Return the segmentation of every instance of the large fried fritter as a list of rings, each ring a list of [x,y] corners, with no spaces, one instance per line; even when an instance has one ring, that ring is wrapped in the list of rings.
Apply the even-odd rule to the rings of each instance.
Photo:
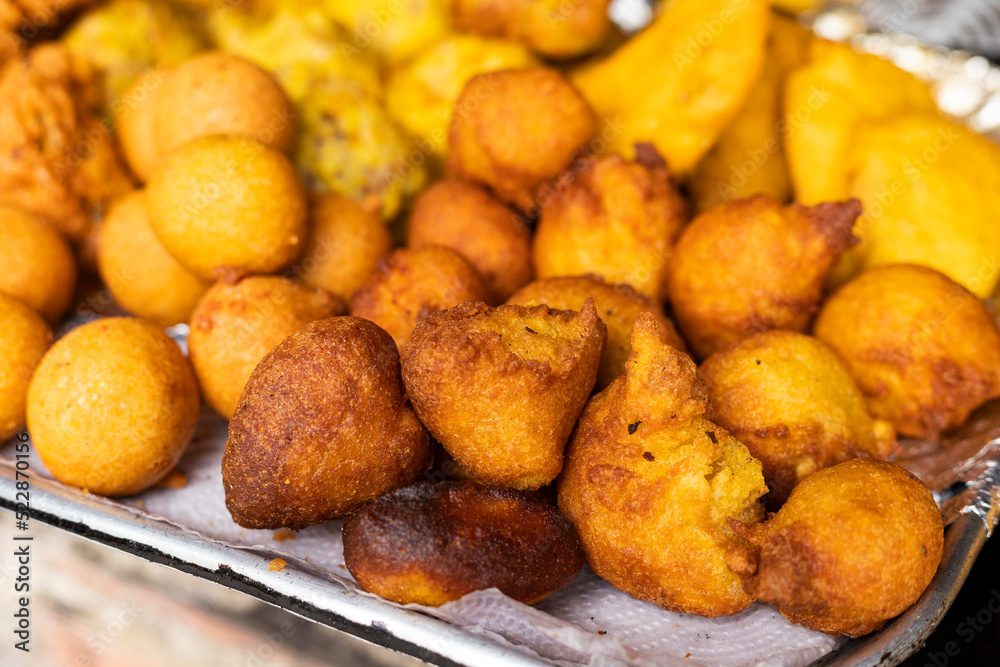
[[[862,209],[856,200],[806,207],[796,204],[784,207],[769,197],[762,195],[723,204],[697,217],[683,232],[676,246],[668,268],[668,287],[677,323],[697,356],[704,358],[729,344],[759,332],[774,329],[805,331],[819,306],[825,278],[842,253],[856,241],[851,230]]]
[[[33,215],[20,210],[0,205],[0,293],[6,294],[19,300],[42,315],[52,325],[60,320],[72,301],[77,280],[77,264],[71,248],[62,235],[50,225]]]
[[[147,182],[162,162],[162,155],[155,137],[155,124],[156,92],[166,77],[167,71],[152,69],[138,76],[134,83],[117,102],[113,103],[111,110],[124,157],[134,176],[143,183]]]
[[[334,317],[311,323],[283,341],[261,361],[248,382],[230,426],[222,467],[227,506],[237,524],[250,528],[301,528],[352,512],[367,501],[418,480],[431,464],[433,454],[428,435],[408,404],[400,381],[398,352],[390,336],[371,322],[353,317]]]
[[[988,400],[1000,396],[1000,331],[986,305],[965,289],[934,269],[911,265],[894,265],[867,270],[827,299],[815,323],[814,333],[843,358],[876,417],[891,422],[901,434],[932,439],[964,422],[972,410]]]
[[[843,362],[821,341],[803,334],[787,331],[769,331],[754,335],[709,357],[698,371],[708,389],[710,402],[709,417],[746,445],[754,457],[761,461],[765,479],[770,490],[767,501],[769,507],[777,509],[801,480],[819,470],[859,456],[885,458],[895,446],[894,430],[889,423],[871,419],[865,400]]]
[[[751,544],[732,554],[728,564],[742,576],[746,592],[773,605],[792,622],[831,634],[858,637],[878,629],[913,604],[929,584],[942,558],[943,525],[940,513],[929,490],[909,472],[891,464],[870,459],[854,459],[819,472],[802,481],[776,516],[764,523],[751,526],[733,523],[737,533]]]
[[[0,294],[0,344],[5,352],[0,358],[0,442],[5,442],[19,432],[25,425],[26,398],[31,377],[53,340],[53,332],[48,323],[36,312],[20,301],[4,294]]]
[[[594,386],[606,338],[606,328],[599,318],[591,300],[577,314],[544,307],[501,306],[495,310],[482,303],[465,303],[446,311],[433,314],[418,325],[401,359],[407,393],[423,423],[459,464],[484,483],[524,490],[535,490],[553,481],[563,467],[563,449]]]
[[[673,186],[666,166],[652,148],[640,149],[640,162],[627,162],[618,155],[588,159],[567,186],[553,185],[554,192],[543,204],[532,250],[536,275],[540,278],[594,274],[611,283],[629,284],[641,293],[655,300],[665,300],[664,285],[667,265],[675,243],[687,219],[686,203]]]
[[[737,613],[754,602],[724,563],[725,553],[737,543],[727,521],[733,518],[752,523],[763,518],[763,509],[758,501],[767,491],[759,462],[728,431],[706,419],[707,391],[697,378],[695,365],[687,355],[661,342],[655,318],[646,312],[636,320],[627,372],[589,402],[566,453],[566,463],[559,485],[559,505],[578,529],[589,566],[602,578],[631,595],[674,611],[713,617]]]
[[[481,486],[472,482],[448,482],[438,485],[424,484],[395,491],[368,503],[346,521],[343,531],[345,565],[364,590],[401,604],[441,605],[475,591],[496,588],[506,595],[525,604],[533,604],[571,583],[583,568],[583,558],[573,526],[551,506],[516,491]]]

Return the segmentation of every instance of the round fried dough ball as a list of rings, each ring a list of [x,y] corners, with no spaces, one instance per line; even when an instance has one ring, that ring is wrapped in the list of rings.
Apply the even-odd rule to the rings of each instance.
[[[172,155],[154,175],[148,186],[148,205],[154,231],[169,252],[194,273],[207,280],[214,279],[217,269],[241,269],[251,273],[272,273],[285,268],[298,257],[307,233],[307,196],[290,161],[278,152],[250,140],[231,137],[209,137],[189,144]]]
[[[407,402],[400,377],[399,355],[390,335],[371,322],[355,317],[333,317],[310,323],[268,353],[253,372],[231,422],[222,467],[227,506],[237,524],[250,528],[301,528],[349,513],[369,500],[418,480],[434,459],[429,437]]]
[[[433,312],[447,309],[467,301],[493,302],[493,297],[474,267],[455,251],[436,245],[417,248],[405,248],[396,250],[380,263],[376,271],[356,293],[351,304],[351,314],[374,322],[391,334],[400,349],[408,341],[417,323]]]
[[[198,55],[178,65],[165,79],[157,92],[154,113],[154,131],[159,150],[166,155],[200,138],[216,135],[227,135],[248,138],[279,151],[290,152],[296,136],[295,113],[291,103],[273,77],[258,66],[231,54],[213,52]]]
[[[533,604],[573,582],[583,567],[583,558],[573,527],[555,508],[516,491],[481,486],[472,482],[448,482],[436,485],[426,483],[402,489],[369,502],[345,522],[343,533],[345,565],[364,590],[400,604],[440,605],[476,591],[494,588],[524,604]]]
[[[278,276],[251,276],[234,284],[216,283],[201,299],[191,316],[188,343],[190,356],[207,403],[218,413],[228,419],[232,417],[248,379],[260,360],[279,343],[312,321],[345,314],[346,306],[343,301],[321,289],[309,289]]]
[[[156,107],[156,92],[167,75],[167,71],[160,69],[150,69],[135,81],[118,103],[113,108],[116,132],[126,161],[133,174],[143,183],[147,182],[163,160],[154,132],[154,111]]]
[[[894,430],[889,423],[870,418],[865,400],[843,362],[822,341],[797,332],[770,331],[754,335],[709,357],[700,368],[700,374],[709,390],[709,417],[747,446],[753,456],[760,460],[770,492],[767,498],[769,507],[777,510],[797,484],[818,470],[861,456],[885,458],[895,446]]]
[[[910,473],[890,463],[868,459],[855,459],[818,472],[801,482],[778,513],[767,522],[753,526],[736,526],[736,531],[750,543],[743,554],[733,553],[729,566],[742,577],[746,592],[772,605],[792,622],[831,634],[857,637],[875,631],[914,603],[929,584],[941,561],[943,546],[943,520],[930,491]]]
[[[891,422],[900,434],[931,439],[963,423],[973,409],[1000,395],[1000,330],[984,303],[964,288],[936,270],[913,265],[894,265],[866,270],[828,299],[815,322],[814,333],[843,359],[876,417]]]
[[[57,323],[70,305],[76,285],[77,264],[70,246],[58,231],[32,214],[0,204],[0,292],[20,300],[43,316],[51,323]]]
[[[32,440],[44,464],[58,481],[105,496],[126,496],[140,492],[163,478],[178,462],[194,432],[200,408],[198,385],[191,367],[176,343],[157,326],[133,318],[105,318],[83,325],[59,340],[44,357],[33,376],[28,392],[27,421]]]
[[[164,247],[152,230],[149,218],[145,193],[138,190],[113,204],[105,220],[98,249],[98,268],[103,281],[119,304],[128,311],[164,327],[188,321],[193,310],[210,285],[182,266]]]
[[[47,322],[37,313],[17,299],[0,294],[0,346],[5,351],[0,360],[0,443],[4,442],[20,431],[25,426],[25,409],[29,383],[34,370],[53,341],[53,333]]]
[[[407,244],[411,247],[435,245],[451,248],[463,256],[475,267],[495,296],[502,301],[531,279],[532,271],[530,257],[530,233],[524,221],[508,207],[494,198],[486,189],[474,184],[455,180],[445,180],[437,183],[424,192],[417,200],[410,218]]]
[[[573,156],[597,131],[597,119],[592,109],[561,73],[553,69],[538,67],[477,75],[467,83],[456,104],[449,135],[450,151],[448,165],[450,171],[466,179],[487,185],[503,200],[524,211],[535,209],[535,190],[540,184],[557,176],[570,165]]]

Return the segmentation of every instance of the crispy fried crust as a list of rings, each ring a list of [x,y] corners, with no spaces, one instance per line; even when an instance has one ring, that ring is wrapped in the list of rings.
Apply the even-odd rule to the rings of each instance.
[[[62,235],[50,225],[32,214],[0,204],[0,267],[0,292],[16,298],[35,310],[53,324],[60,320],[72,301],[77,281],[77,264],[71,248]]]
[[[19,300],[0,293],[0,344],[5,352],[0,361],[0,442],[6,442],[25,426],[26,398],[31,377],[46,351],[53,342],[53,333],[51,327],[41,316]]]

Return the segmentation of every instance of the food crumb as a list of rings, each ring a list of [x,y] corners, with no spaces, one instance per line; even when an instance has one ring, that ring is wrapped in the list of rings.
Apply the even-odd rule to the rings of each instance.
[[[598,631],[599,636],[600,635],[604,635],[608,633],[607,632],[602,630],[600,631]]]
[[[646,460],[651,462],[655,460],[655,456],[650,452],[647,451],[643,453],[643,458]]]
[[[162,480],[155,485],[161,488],[180,489],[185,487],[188,481],[186,475],[182,472],[175,468],[162,479]]]
[[[136,502],[136,506],[140,508],[144,507],[144,503],[145,504],[143,499],[138,499]]]
[[[268,570],[272,572],[278,572],[286,567],[287,563],[284,559],[280,558],[276,558],[271,560],[268,566]]]
[[[687,653],[684,657],[685,658],[689,658],[691,655],[691,653]]]
[[[296,538],[294,532],[286,528],[282,528],[277,531],[273,534],[273,538],[278,542],[282,542],[286,540],[292,540]]]

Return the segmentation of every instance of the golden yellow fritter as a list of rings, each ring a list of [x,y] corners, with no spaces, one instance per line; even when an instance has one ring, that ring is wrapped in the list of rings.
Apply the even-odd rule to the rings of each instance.
[[[36,312],[20,301],[4,294],[0,294],[0,344],[5,352],[0,358],[0,442],[5,442],[25,427],[26,398],[31,377],[53,340],[53,332],[48,323]]]
[[[0,204],[0,292],[17,299],[36,311],[53,325],[60,320],[72,301],[77,280],[77,263],[69,245],[60,233],[50,225],[32,214]]]
[[[161,163],[163,158],[155,136],[154,118],[156,105],[156,92],[169,72],[164,69],[155,69],[138,76],[134,83],[118,101],[112,104],[111,111],[114,119],[117,136],[120,142],[123,155],[133,175],[142,183],[147,182]]]
[[[346,44],[340,46],[341,50],[354,58],[370,48],[389,66],[400,65],[419,54],[448,35],[451,29],[450,12],[451,0],[408,0],[404,3],[397,0],[321,0],[322,9],[335,20],[349,29],[351,33]]]

